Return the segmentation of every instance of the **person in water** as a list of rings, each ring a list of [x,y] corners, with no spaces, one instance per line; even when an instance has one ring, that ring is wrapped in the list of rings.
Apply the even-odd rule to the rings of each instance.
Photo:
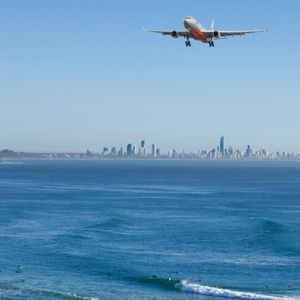
[[[16,273],[21,273],[23,268],[23,266],[19,265],[17,265],[16,268]]]

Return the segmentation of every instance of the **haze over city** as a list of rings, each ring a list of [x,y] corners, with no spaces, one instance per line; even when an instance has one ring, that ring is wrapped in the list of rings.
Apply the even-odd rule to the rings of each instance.
[[[154,141],[165,151],[174,148],[189,151],[197,149],[212,149],[220,136],[224,134],[231,145],[243,150],[248,143],[255,149],[265,148],[271,151],[289,151],[298,153],[300,148],[299,99],[298,79],[300,74],[300,46],[298,33],[300,1],[253,1],[249,2],[233,1],[186,1],[182,4],[157,1],[62,1],[12,1],[0,2],[1,54],[0,58],[2,87],[0,91],[1,106],[0,115],[1,134],[0,149],[8,148],[18,151],[84,151],[88,149],[100,149],[104,146],[125,145],[130,141],[137,144],[143,138]],[[229,29],[270,28],[268,33],[220,41],[213,50],[194,42],[193,47],[186,49],[183,40],[162,37],[143,33],[142,27],[150,28],[183,29],[183,20],[186,15],[195,16],[204,26],[209,27],[210,21],[214,18],[216,28]]]

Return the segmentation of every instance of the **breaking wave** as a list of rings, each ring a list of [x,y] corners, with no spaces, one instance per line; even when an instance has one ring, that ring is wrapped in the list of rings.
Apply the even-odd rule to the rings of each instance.
[[[173,279],[169,278],[162,278],[157,276],[153,276],[150,278],[143,278],[140,282],[144,284],[150,284],[154,285],[158,288],[166,290],[172,290],[181,291],[187,293],[192,293],[204,296],[210,296],[214,297],[231,299],[250,300],[300,300],[299,296],[298,298],[294,297],[274,296],[261,294],[257,293],[249,292],[238,291],[229,289],[213,287],[197,284],[191,283],[186,280]]]
[[[233,290],[214,287],[205,286],[198,284],[189,283],[188,281],[184,280],[182,280],[177,286],[181,291],[186,292],[193,293],[206,296],[211,296],[218,297],[235,299],[250,300],[292,300],[292,299],[296,300],[296,298],[289,297],[285,297],[271,296],[260,294],[249,292],[235,291]]]

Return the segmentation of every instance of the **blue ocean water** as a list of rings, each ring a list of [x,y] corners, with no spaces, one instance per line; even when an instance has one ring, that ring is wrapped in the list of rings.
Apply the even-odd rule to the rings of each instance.
[[[267,300],[284,299],[300,299],[300,162],[241,162],[161,161],[124,160],[116,161],[25,161],[0,163],[0,299],[198,299],[221,299],[225,298]],[[16,265],[23,265],[22,273],[16,273]]]

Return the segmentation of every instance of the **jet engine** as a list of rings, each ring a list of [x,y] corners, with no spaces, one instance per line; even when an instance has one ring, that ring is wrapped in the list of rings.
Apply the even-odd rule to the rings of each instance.
[[[216,38],[220,38],[221,37],[220,32],[216,31],[213,32],[213,37]]]
[[[172,35],[173,38],[178,38],[179,36],[178,32],[176,31],[172,31],[171,35]]]

